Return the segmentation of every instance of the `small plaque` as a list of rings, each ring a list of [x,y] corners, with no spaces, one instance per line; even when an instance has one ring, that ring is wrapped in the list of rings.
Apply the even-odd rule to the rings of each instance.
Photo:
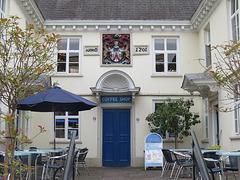
[[[148,55],[149,53],[149,46],[147,45],[135,45],[133,49],[134,52],[132,53],[135,55]]]
[[[83,50],[83,54],[86,56],[89,56],[100,55],[100,51],[99,46],[84,46]]]

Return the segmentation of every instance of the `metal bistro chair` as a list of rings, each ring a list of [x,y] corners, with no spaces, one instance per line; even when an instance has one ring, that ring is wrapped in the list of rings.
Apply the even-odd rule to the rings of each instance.
[[[220,161],[219,163],[220,156],[216,154],[216,152],[215,151],[211,152],[204,152],[203,155],[205,161],[209,172],[212,176],[214,180],[214,174],[218,174],[220,179],[221,180],[222,178],[221,174],[222,170],[220,166]]]
[[[41,175],[41,180],[52,179],[51,174],[53,173],[49,172],[51,173],[48,172],[50,168],[50,170],[55,170],[55,171],[59,168],[63,166],[63,164],[55,164],[55,161],[61,159],[65,159],[67,155],[68,154],[64,154],[59,156],[48,157],[48,158],[47,162],[43,165],[42,176]]]
[[[182,169],[185,168],[189,168],[193,166],[192,160],[190,155],[189,154],[185,154],[177,152],[174,152],[174,154],[176,161],[178,165],[178,167],[174,180],[177,180],[178,179]],[[186,158],[185,159],[183,162],[182,159],[182,158]],[[179,158],[180,156],[181,158]]]
[[[87,171],[88,175],[90,175],[89,172],[87,165],[85,160],[88,153],[88,148],[82,148],[81,150],[80,148],[78,155],[77,160],[75,164],[76,168],[77,168],[77,171],[78,174],[80,174],[80,172],[78,168],[77,167],[78,167],[78,164],[82,164],[83,168]]]
[[[177,162],[174,158],[173,160],[173,152],[172,152],[168,149],[162,149],[162,152],[164,156],[165,160],[165,162],[162,170],[161,177],[161,178],[167,173],[169,168],[171,165],[172,163],[173,165],[172,170],[170,176],[171,179]]]
[[[225,165],[224,169],[226,177],[226,179],[228,179],[228,175],[234,175],[234,178],[237,180],[236,174],[237,176],[238,174],[238,156],[228,156],[225,160]],[[228,161],[230,163],[227,163],[227,159]]]
[[[34,154],[31,154],[31,167],[34,168],[34,171],[33,171],[36,177],[37,177],[37,175],[38,167],[42,165],[41,156],[41,154],[36,153],[32,153]],[[28,160],[29,156],[27,155],[20,155],[22,156],[18,156],[19,160],[23,163],[21,164],[28,165]],[[27,175],[28,177],[28,172]]]

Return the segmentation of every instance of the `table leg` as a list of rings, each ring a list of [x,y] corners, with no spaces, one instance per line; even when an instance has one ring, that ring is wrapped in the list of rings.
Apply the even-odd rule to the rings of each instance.
[[[28,157],[28,167],[31,168],[31,154],[29,154]],[[31,172],[32,171],[28,170],[28,179],[31,180]]]
[[[224,159],[222,155],[220,159],[221,163],[220,161],[220,166],[221,170],[222,180],[226,180],[225,173],[223,172],[224,164]]]
[[[238,179],[240,176],[240,156],[238,156]]]

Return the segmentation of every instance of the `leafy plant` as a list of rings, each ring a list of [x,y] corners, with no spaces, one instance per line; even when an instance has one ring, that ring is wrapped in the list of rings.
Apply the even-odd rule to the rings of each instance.
[[[184,136],[188,136],[190,135],[190,131],[192,126],[197,124],[200,123],[199,117],[198,113],[190,112],[190,108],[195,105],[194,104],[193,100],[188,100],[190,99],[185,100],[183,98],[175,100],[168,99],[165,101],[159,106],[158,106],[156,111],[150,114],[146,117],[146,119],[149,123],[148,124],[151,132],[153,132],[157,133],[161,135],[165,134],[167,132],[173,134],[175,134],[175,148],[178,148],[178,137],[181,138]]]
[[[205,149],[207,149],[220,150],[221,149],[221,145],[216,144],[214,145],[209,146]]]
[[[47,76],[53,75],[56,64],[54,60],[54,52],[56,45],[60,40],[58,35],[52,34],[48,34],[43,30],[35,31],[33,24],[28,25],[25,30],[21,29],[18,23],[19,18],[14,16],[7,19],[0,19],[0,91],[1,101],[7,108],[8,114],[1,114],[1,116],[5,121],[7,125],[6,131],[2,132],[1,135],[6,139],[5,162],[4,170],[5,176],[10,170],[10,178],[14,180],[15,168],[19,164],[14,161],[14,151],[16,147],[16,140],[17,140],[23,143],[27,141],[27,139],[23,132],[16,128],[16,113],[18,101],[37,92],[45,90],[42,85],[44,80],[40,75],[49,75]],[[44,130],[41,128],[40,132]],[[7,165],[9,161],[10,166]]]

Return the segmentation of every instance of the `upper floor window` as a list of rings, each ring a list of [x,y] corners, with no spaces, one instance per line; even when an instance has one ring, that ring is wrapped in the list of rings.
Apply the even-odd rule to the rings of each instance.
[[[165,37],[161,37],[157,38],[154,38],[154,47],[153,51],[154,55],[154,61],[153,66],[154,64],[153,70],[154,68],[154,73],[178,73],[179,53],[179,47],[178,43],[179,39],[177,38],[168,37],[164,38]]]
[[[5,18],[6,16],[6,0],[0,0],[0,15],[1,17],[0,18]]]
[[[238,4],[238,0],[231,0],[231,24],[232,40],[239,40],[239,19]]]
[[[210,33],[210,29],[209,24],[205,29],[205,53],[206,57],[205,55],[206,61],[206,67],[209,67],[210,66],[212,62],[211,61],[211,42]]]
[[[73,37],[75,38],[62,38],[61,42],[58,45],[59,53],[58,51],[57,69],[57,73],[70,74],[79,74],[80,72],[80,67],[81,49],[81,39],[79,38]]]
[[[60,139],[65,140],[71,139],[72,133],[75,132],[76,132],[76,139],[80,139],[80,112],[56,112],[55,115],[55,119],[56,119],[55,123],[56,131],[56,138]]]

